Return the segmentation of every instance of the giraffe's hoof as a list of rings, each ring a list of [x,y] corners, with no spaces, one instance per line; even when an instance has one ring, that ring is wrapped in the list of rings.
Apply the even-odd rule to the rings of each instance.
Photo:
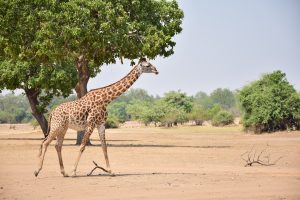
[[[76,177],[76,173],[77,172],[73,171],[71,176],[74,177]]]
[[[40,172],[34,171],[35,178],[36,177],[37,177],[39,173]]]
[[[66,173],[62,173],[64,177],[68,177],[70,176]]]

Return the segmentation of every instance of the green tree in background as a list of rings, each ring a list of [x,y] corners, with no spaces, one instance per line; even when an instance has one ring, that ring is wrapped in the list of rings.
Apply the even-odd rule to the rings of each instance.
[[[223,110],[221,106],[218,104],[214,104],[211,108],[207,110],[208,119],[211,120],[212,120],[215,115],[218,115],[216,114]]]
[[[215,90],[210,94],[210,97],[212,104],[219,104],[222,108],[227,110],[235,106],[235,97],[233,92],[228,89],[225,89],[219,88]]]
[[[296,91],[291,84],[287,81],[285,73],[279,71],[275,71],[272,73],[263,75],[262,78],[246,86],[241,90],[239,94],[239,98],[243,111],[243,125],[247,128],[254,129],[255,132],[260,133],[266,131],[270,132],[278,130],[282,130],[294,128],[299,129],[300,113],[300,100],[299,96]]]
[[[162,100],[164,101],[168,104],[174,107],[182,109],[186,112],[188,113],[192,111],[193,104],[192,103],[192,98],[188,96],[184,93],[179,91],[171,91],[167,93],[166,92]]]
[[[8,1],[0,0],[0,89],[6,89],[10,90],[23,89],[30,103],[33,115],[39,123],[46,137],[47,131],[47,121],[43,115],[46,111],[46,107],[54,96],[68,96],[75,87],[78,99],[87,93],[86,87],[90,77],[94,77],[100,71],[100,67],[104,64],[115,63],[117,59],[134,59],[142,57],[154,58],[158,56],[168,57],[173,54],[175,43],[172,39],[174,35],[180,33],[183,14],[176,1],[157,0],[147,1],[139,0],[129,1],[112,0],[114,1],[96,0],[46,1],[24,1],[14,0]]]
[[[217,126],[223,126],[228,125],[233,123],[234,119],[234,118],[233,114],[225,110],[222,110],[217,113],[217,114],[213,116],[212,121],[212,125]]]
[[[205,92],[200,91],[196,93],[194,97],[194,101],[197,105],[201,105],[203,108],[207,109],[211,107],[212,105],[211,99],[210,96],[205,93]]]
[[[209,119],[209,116],[206,110],[201,106],[197,104],[195,105],[194,105],[192,110],[188,115],[189,120],[193,120],[194,121],[196,125],[202,125],[204,121]]]
[[[115,101],[110,104],[109,104],[107,108],[108,112],[109,115],[113,115],[113,116],[117,117],[119,122],[124,123],[124,122],[129,120],[129,116],[127,112],[127,107],[128,103],[121,101]]]
[[[127,106],[127,112],[132,120],[137,120],[142,119],[144,114],[149,110],[150,104],[148,102],[144,101],[136,100],[138,101],[130,102],[132,103]]]
[[[0,94],[0,123],[16,123],[27,122],[31,120],[32,116],[29,110],[29,106],[28,102],[23,95],[18,95],[8,94],[4,96]]]

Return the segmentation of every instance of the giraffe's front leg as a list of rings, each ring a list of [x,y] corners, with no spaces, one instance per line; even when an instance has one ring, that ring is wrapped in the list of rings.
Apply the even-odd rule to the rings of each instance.
[[[76,176],[76,172],[78,164],[82,154],[85,149],[85,147],[89,139],[89,138],[93,131],[95,126],[93,125],[89,125],[91,126],[88,126],[81,143],[78,156],[75,162],[74,167],[72,172],[72,176],[74,177]]]
[[[106,163],[107,170],[110,174],[111,173],[109,161],[107,151],[107,146],[105,136],[105,127],[104,123],[102,124],[98,127],[98,131],[101,142],[101,144],[104,155]]]

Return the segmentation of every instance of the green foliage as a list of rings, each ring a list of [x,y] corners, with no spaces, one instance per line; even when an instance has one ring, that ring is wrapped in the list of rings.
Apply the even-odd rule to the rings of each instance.
[[[46,112],[46,108],[53,96],[68,96],[74,87],[76,82],[76,70],[74,67],[74,60],[70,59],[60,59],[65,55],[62,48],[50,48],[58,35],[48,31],[49,21],[54,20],[55,11],[57,8],[55,1],[45,1],[41,2],[29,1],[21,1],[13,0],[11,1],[0,1],[0,79],[0,89],[16,90],[17,88],[26,90],[35,89],[40,93],[43,88],[43,95],[40,95],[38,109],[41,112]],[[59,25],[55,28],[59,29]]]
[[[198,105],[206,109],[210,108],[212,106],[212,102],[210,96],[208,96],[205,92],[199,91],[201,92],[197,92],[194,97],[194,102]]]
[[[186,112],[181,108],[179,108],[168,105],[167,111],[163,117],[161,119],[161,123],[166,126],[171,127],[173,124],[176,125],[179,123],[183,123],[188,121],[188,117]]]
[[[109,114],[107,119],[105,123],[105,128],[118,128],[119,126],[119,122],[117,117],[113,115],[111,115]]]
[[[233,92],[228,89],[225,89],[219,88],[215,90],[210,94],[210,97],[212,104],[219,104],[222,108],[227,110],[235,105],[235,97]]]
[[[154,102],[154,98],[150,95],[145,90],[141,89],[130,89],[130,90],[118,98],[108,106],[108,112],[115,116],[119,119],[120,122],[124,122],[129,120],[132,119],[136,119],[144,121],[147,125],[147,120],[142,120],[142,118],[149,118],[145,116],[139,116],[146,113],[140,113],[139,114],[138,110],[143,110],[143,112],[146,112],[146,109],[143,108],[149,108],[149,104]]]
[[[167,93],[166,93],[162,99],[164,101],[168,104],[173,107],[175,107],[179,109],[183,109],[184,111],[188,113],[191,112],[193,106],[192,102],[192,98],[187,96],[186,94],[179,91],[171,91]]]
[[[148,124],[152,122],[153,122],[156,126],[158,122],[162,122],[162,120],[165,116],[168,111],[167,105],[162,101],[158,100],[150,104],[149,105],[146,111],[142,116],[142,118],[141,120],[146,124]]]
[[[270,131],[282,130],[293,127],[299,129],[300,114],[300,99],[292,85],[287,81],[286,76],[283,72],[279,71],[275,71],[269,74],[265,74],[262,78],[246,86],[240,91],[239,96],[240,102],[243,109],[243,125],[247,128],[255,129],[254,130],[259,133],[265,131],[272,132]]]
[[[126,111],[127,109],[127,112],[130,116],[131,119],[136,120],[142,119],[144,114],[146,113],[150,106],[148,102],[142,101],[133,101],[135,102],[130,102],[132,103],[128,105]]]
[[[208,119],[212,120],[215,115],[217,115],[217,113],[218,113],[222,110],[223,110],[221,106],[219,104],[215,104],[207,111]]]
[[[129,114],[127,112],[126,108],[128,104],[126,102],[120,101],[116,101],[112,102],[112,103],[108,105],[107,109],[108,113],[113,115],[113,116],[117,117],[120,122],[122,123],[128,120],[129,120]]]
[[[198,125],[202,125],[203,122],[209,118],[207,111],[202,107],[197,105],[194,105],[192,110],[189,114],[188,112],[188,119],[191,120],[195,121],[195,124]]]
[[[128,89],[130,90],[126,92],[115,100],[115,102],[124,102],[129,103],[134,101],[138,101],[153,102],[154,100],[153,96],[149,95],[146,90],[137,88],[138,89],[131,88],[133,89]]]
[[[27,100],[26,99],[23,95],[15,95],[11,94],[3,95],[0,94],[0,123],[17,123],[26,122],[30,121],[32,117],[30,111],[29,105]]]
[[[223,110],[219,111],[214,117],[213,115],[212,121],[212,125],[217,126],[222,126],[227,125],[233,123],[234,118],[232,114],[232,113],[229,112],[225,110]]]

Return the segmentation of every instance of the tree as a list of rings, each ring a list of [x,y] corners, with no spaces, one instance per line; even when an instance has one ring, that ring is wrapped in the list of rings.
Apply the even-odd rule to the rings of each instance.
[[[163,124],[168,127],[172,127],[173,125],[177,126],[178,123],[182,123],[181,124],[188,121],[188,117],[186,112],[181,108],[176,107],[169,105],[167,105],[167,111],[163,117],[161,119],[162,124]]]
[[[212,119],[212,125],[217,126],[223,126],[228,125],[232,123],[233,123],[234,119],[233,114],[225,110],[222,110],[218,112]]]
[[[130,103],[134,101],[143,101],[152,102],[154,101],[154,97],[148,94],[148,92],[146,90],[138,88],[134,89],[135,88],[131,88],[131,89],[123,94],[118,98],[113,102],[121,102]]]
[[[166,93],[162,99],[164,101],[174,107],[182,109],[186,112],[188,113],[191,112],[192,108],[192,98],[187,96],[186,94],[179,91],[171,91],[167,93]]]
[[[213,103],[211,101],[210,96],[209,96],[204,92],[200,91],[196,93],[193,99],[194,99],[194,102],[199,105],[206,109],[210,108],[211,107]]]
[[[31,116],[29,110],[29,106],[28,102],[24,96],[22,95],[16,95],[12,94],[2,95],[0,93],[0,123],[16,123],[27,122],[31,120]]]
[[[45,135],[47,131],[47,121],[44,116],[45,108],[53,96],[68,96],[74,87],[79,99],[87,92],[86,86],[90,77],[94,77],[100,71],[100,67],[104,64],[115,63],[118,57],[122,62],[123,58],[131,60],[142,57],[154,58],[158,56],[168,57],[174,53],[173,49],[176,43],[172,39],[174,35],[180,33],[183,14],[176,1],[168,1],[164,0],[156,1],[126,1],[115,0],[111,1],[95,0],[47,1],[20,1],[16,0],[8,1],[0,0],[0,7],[0,89],[6,89],[13,90],[18,88],[24,90],[32,108],[33,114],[39,123]]]
[[[164,117],[165,117],[168,112],[168,106],[164,101],[160,100],[156,100],[150,104],[147,105],[149,105],[148,107],[143,114],[141,118],[141,122],[142,121],[146,124],[152,123],[152,121],[155,125],[156,127],[158,122],[162,122]]]
[[[239,94],[239,98],[243,111],[243,125],[248,129],[254,129],[255,133],[260,133],[265,131],[272,132],[277,130],[281,130],[294,128],[299,129],[300,113],[300,99],[292,85],[287,81],[285,73],[279,71],[275,71],[272,73],[263,75],[262,78],[250,84],[243,87]]]
[[[126,109],[128,114],[129,114],[131,119],[136,120],[141,120],[143,116],[148,111],[150,106],[148,102],[144,101],[137,100],[128,105]]]
[[[46,107],[53,96],[68,96],[75,84],[76,70],[74,69],[73,64],[70,60],[61,60],[57,59],[61,52],[49,50],[39,42],[45,32],[44,28],[47,24],[47,20],[45,16],[49,8],[53,6],[53,2],[44,2],[40,3],[31,1],[0,1],[0,78],[0,89],[9,89],[7,90],[23,89],[29,101],[33,115],[39,123],[45,136],[47,135],[47,121],[43,114],[46,112]],[[49,45],[53,44],[51,40],[52,37],[48,39]]]
[[[227,110],[235,106],[235,97],[233,92],[228,89],[225,89],[219,88],[215,90],[210,94],[210,97],[212,104],[218,104],[223,107],[222,108]]]
[[[202,106],[198,105],[194,105],[192,110],[188,115],[189,120],[193,120],[194,121],[196,125],[202,125],[203,122],[209,118],[207,117],[209,117],[207,112]]]
[[[120,101],[115,101],[110,104],[109,104],[107,109],[109,114],[110,114],[118,118],[118,121],[123,123],[124,122],[128,120],[129,120],[129,116],[127,112],[126,108],[128,104],[126,102]]]
[[[207,111],[208,119],[212,120],[215,115],[221,111],[222,111],[222,107],[218,104],[215,104]]]

